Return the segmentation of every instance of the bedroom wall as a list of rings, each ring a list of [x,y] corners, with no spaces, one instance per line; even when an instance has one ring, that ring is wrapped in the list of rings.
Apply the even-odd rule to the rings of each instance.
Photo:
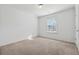
[[[74,8],[70,8],[70,9],[65,10],[52,14],[44,16],[42,16],[38,17],[39,21],[38,19],[39,27],[39,28],[38,32],[39,36],[48,37],[49,38],[53,38],[59,40],[71,42],[74,42],[75,38],[74,30],[73,26],[74,27],[75,16],[75,12]],[[47,20],[49,19],[53,19],[51,18],[55,18],[57,22],[57,33],[53,33],[47,32]]]
[[[36,36],[37,34],[37,18],[34,14],[29,11],[26,10],[26,12],[24,12],[20,10],[18,10],[14,8],[10,7],[6,5],[0,5],[0,46],[1,46],[11,43],[26,39],[28,39],[26,38],[30,35]]]

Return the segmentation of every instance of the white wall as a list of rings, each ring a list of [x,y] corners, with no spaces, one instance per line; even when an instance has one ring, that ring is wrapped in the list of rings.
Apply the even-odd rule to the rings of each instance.
[[[40,29],[39,27],[40,31],[39,29],[39,35],[45,37],[52,38],[56,39],[70,42],[74,42],[75,38],[73,26],[74,26],[75,16],[75,12],[74,8],[72,8],[65,10],[54,14],[46,15],[48,16],[43,16],[38,18],[39,20],[38,19],[39,25]],[[47,24],[47,20],[49,19],[53,19],[51,18],[55,18],[57,22],[58,25],[56,26],[58,26],[57,33],[51,33],[47,32],[47,26],[46,28]]]
[[[20,10],[14,9],[16,8],[9,7],[6,5],[7,6],[3,5],[0,5],[0,46],[11,43],[19,41],[25,39],[27,39],[28,36],[32,34],[34,36],[38,35],[37,34],[37,20],[36,16],[29,11],[26,10],[26,12],[24,12]]]

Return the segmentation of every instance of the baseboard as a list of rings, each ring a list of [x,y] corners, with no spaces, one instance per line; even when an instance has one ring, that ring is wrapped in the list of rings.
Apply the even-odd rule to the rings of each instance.
[[[6,42],[2,44],[0,44],[0,47],[3,46],[11,44],[16,43],[23,40],[30,40],[27,38],[25,39],[21,39],[14,41]],[[75,44],[75,42],[70,42],[62,40],[54,39],[42,36],[36,36],[36,35],[31,38],[34,38],[38,37],[47,38],[53,40],[59,41],[72,44]]]
[[[19,40],[13,41],[5,42],[0,44],[0,47],[11,44],[24,40],[26,39],[21,39]]]
[[[75,42],[72,42],[61,40],[53,38],[46,37],[42,36],[38,36],[36,37],[40,37],[49,39],[58,41],[66,43],[75,44]]]
[[[12,44],[25,40],[29,40],[28,37],[27,38],[21,39],[20,39],[13,41],[5,42],[0,44],[0,47],[5,46],[11,44]],[[34,35],[33,38],[37,37],[38,36]]]

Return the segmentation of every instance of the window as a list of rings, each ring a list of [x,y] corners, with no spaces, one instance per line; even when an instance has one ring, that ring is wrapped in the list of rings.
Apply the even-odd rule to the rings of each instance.
[[[47,28],[48,32],[56,32],[57,30],[57,23],[55,19],[49,19],[47,22]]]

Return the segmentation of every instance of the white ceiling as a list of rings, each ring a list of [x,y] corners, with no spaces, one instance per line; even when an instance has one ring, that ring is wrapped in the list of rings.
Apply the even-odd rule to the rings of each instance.
[[[53,13],[60,11],[65,9],[74,7],[74,5],[72,4],[44,4],[41,9],[40,7],[39,9],[38,5],[34,4],[15,4],[13,5],[9,5],[7,6],[13,7],[20,10],[25,11],[25,12],[28,11],[35,13],[37,16],[41,16]]]
[[[48,5],[44,5],[42,8],[38,8],[38,13],[37,11],[38,16],[46,15],[49,14],[57,12],[63,10],[70,8],[71,8],[75,5],[69,4],[46,4]]]

